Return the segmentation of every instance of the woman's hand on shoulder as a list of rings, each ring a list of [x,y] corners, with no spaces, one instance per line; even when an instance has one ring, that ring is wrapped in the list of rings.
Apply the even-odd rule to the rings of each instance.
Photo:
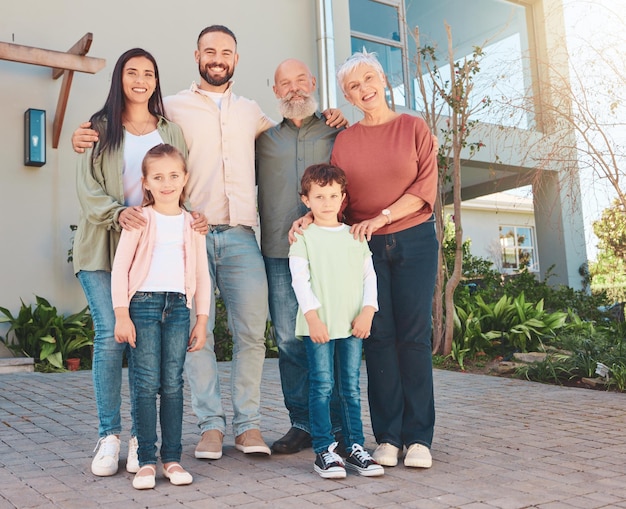
[[[293,244],[297,240],[295,236],[296,233],[302,235],[304,229],[306,229],[313,221],[313,217],[310,211],[305,215],[293,222],[288,234],[289,244]]]
[[[350,229],[350,233],[353,234],[354,238],[361,241],[365,240],[369,241],[375,232],[387,224],[387,219],[381,214],[374,218],[353,224]]]
[[[206,235],[208,232],[208,221],[205,215],[201,212],[193,211],[191,214],[193,219],[192,226],[193,230],[197,232],[202,235]]]
[[[119,215],[118,220],[120,227],[126,230],[133,230],[138,228],[142,228],[146,226],[147,222],[143,214],[142,207],[134,206],[136,207],[128,207],[122,210],[122,211]]]

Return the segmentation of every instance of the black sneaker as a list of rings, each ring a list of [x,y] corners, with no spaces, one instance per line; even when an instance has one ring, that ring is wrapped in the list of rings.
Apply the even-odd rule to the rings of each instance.
[[[355,471],[364,476],[380,476],[384,474],[384,468],[375,461],[366,450],[365,451],[361,445],[354,443],[350,449],[350,454],[345,461],[345,467]]]
[[[345,466],[342,459],[338,454],[334,452],[337,445],[335,441],[329,447],[327,451],[316,454],[316,459],[314,465],[314,470],[323,478],[331,479],[346,478],[346,473]]]

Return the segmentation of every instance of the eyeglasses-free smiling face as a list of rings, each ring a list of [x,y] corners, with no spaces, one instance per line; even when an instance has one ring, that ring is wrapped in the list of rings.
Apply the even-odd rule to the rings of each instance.
[[[316,86],[316,81],[309,69],[303,62],[293,59],[289,59],[280,64],[275,73],[275,83],[273,89],[276,96],[279,100],[279,107],[283,117],[291,119],[303,119],[313,114],[317,109],[318,105],[317,101],[313,96]]]
[[[122,73],[122,87],[126,101],[136,103],[147,103],[154,92],[157,84],[154,66],[148,58],[141,56],[130,58],[125,64]]]
[[[180,206],[179,203],[180,198],[188,179],[188,173],[184,172],[184,168],[179,159],[169,156],[152,159],[146,169],[146,175],[143,179],[143,187],[152,194],[155,202],[154,207],[157,211],[165,214],[172,213],[179,213]]]
[[[363,111],[369,111],[374,110],[382,106],[386,107],[385,90],[385,83],[383,77],[376,69],[368,65],[363,64],[358,66],[345,77],[343,84],[344,95],[347,100],[356,107]]]
[[[325,186],[320,186],[319,184],[312,182],[308,195],[302,197],[302,202],[312,211],[314,218],[314,224],[321,226],[339,226],[338,216],[345,194],[341,190],[341,185],[334,181]]]
[[[195,52],[195,58],[199,68],[199,73],[206,84],[208,89],[218,89],[216,91],[223,91],[234,74],[235,69],[238,61],[238,55],[236,51],[236,42],[230,35],[222,32],[208,32],[203,35],[198,43],[198,48]]]

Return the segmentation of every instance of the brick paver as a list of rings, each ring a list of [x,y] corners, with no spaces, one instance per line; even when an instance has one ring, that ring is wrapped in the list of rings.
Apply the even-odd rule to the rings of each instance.
[[[0,374],[0,508],[190,508],[271,507],[275,509],[402,507],[425,509],[515,509],[533,507],[544,509],[579,508],[626,508],[626,394],[552,386],[516,380],[435,370],[437,418],[432,469],[387,468],[385,477],[369,479],[350,474],[345,480],[322,480],[312,471],[313,454],[310,449],[291,456],[249,457],[236,450],[231,431],[225,437],[224,457],[218,461],[196,460],[192,454],[199,436],[186,391],[182,463],[195,476],[192,486],[174,487],[158,476],[156,489],[138,492],[131,487],[132,476],[124,470],[128,432],[123,432],[120,471],[113,477],[97,478],[90,473],[91,454],[97,440],[97,423],[90,371],[55,374],[28,373]],[[262,431],[269,444],[279,437],[290,427],[283,404],[276,360],[266,360],[263,380]],[[366,381],[363,368],[362,386],[366,447],[374,448],[366,400]],[[228,391],[229,363],[220,363],[225,406],[230,416]],[[124,384],[124,423],[128,429],[128,389]]]

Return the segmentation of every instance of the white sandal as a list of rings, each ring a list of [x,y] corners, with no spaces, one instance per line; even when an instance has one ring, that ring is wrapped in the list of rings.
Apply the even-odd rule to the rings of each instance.
[[[156,466],[153,464],[147,464],[139,468],[133,479],[132,484],[134,488],[139,490],[150,489],[154,488],[156,483],[155,479],[156,475]],[[148,469],[151,471],[151,475],[140,475],[144,469]]]
[[[179,486],[182,485],[188,485],[193,482],[193,478],[191,474],[184,470],[182,466],[178,463],[175,462],[171,464],[167,468],[163,467],[163,475],[170,480],[171,484]],[[171,470],[176,467],[179,467],[183,471],[173,471]]]

